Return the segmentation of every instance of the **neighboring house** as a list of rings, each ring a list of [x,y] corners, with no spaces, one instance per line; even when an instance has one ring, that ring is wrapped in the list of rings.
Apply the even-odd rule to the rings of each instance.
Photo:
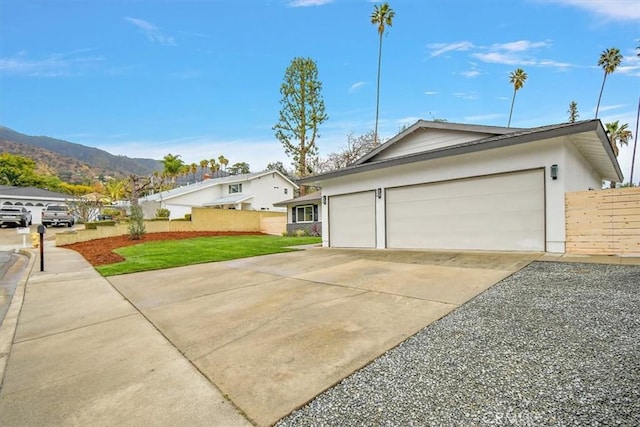
[[[287,233],[294,233],[298,230],[303,230],[309,235],[316,236],[320,236],[322,232],[322,211],[320,207],[322,192],[318,191],[306,195],[276,203],[274,203],[274,207],[287,207]]]
[[[181,218],[191,213],[191,207],[213,207],[223,209],[280,211],[284,212],[287,208],[279,207],[274,207],[274,203],[278,202],[288,197],[293,197],[294,189],[299,187],[280,172],[273,170],[263,172],[235,175],[205,180],[200,182],[147,196],[139,199],[145,218],[151,218],[155,217],[157,209],[164,208],[169,210],[171,219]]]
[[[66,194],[33,187],[23,187],[0,185],[0,205],[17,206],[23,206],[32,213],[32,220],[34,224],[41,224],[41,219],[42,211],[47,204],[65,203],[72,197]]]
[[[596,119],[527,129],[520,129],[441,122],[419,121],[363,157],[355,164],[340,170],[302,179],[298,183],[322,187],[323,245],[333,247],[474,250],[565,252],[565,192],[602,188],[602,180],[622,182],[623,176],[601,122]]]

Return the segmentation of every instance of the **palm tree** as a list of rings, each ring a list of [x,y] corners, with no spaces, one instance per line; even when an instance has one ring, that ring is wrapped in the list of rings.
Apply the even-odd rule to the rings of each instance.
[[[173,155],[169,153],[160,161],[163,163],[164,171],[167,176],[171,177],[173,183],[175,185],[176,177],[182,173],[182,169],[184,162],[180,159],[181,155]]]
[[[595,117],[597,119],[602,95],[606,81],[607,75],[613,73],[620,64],[623,57],[620,53],[619,49],[615,48],[610,48],[604,51],[603,51],[599,58],[598,65],[602,67],[604,71],[604,76],[602,86],[600,92],[596,109]]]
[[[225,168],[224,169],[226,172],[226,168],[229,163],[229,160],[227,159],[222,155],[221,154],[218,158],[218,160],[221,166]]]
[[[375,5],[374,10],[370,18],[372,24],[377,25],[377,28],[379,36],[379,55],[378,60],[377,83],[376,112],[374,135],[374,141],[378,142],[378,126],[379,110],[380,88],[381,59],[382,49],[382,38],[386,25],[391,26],[395,13],[389,6],[388,2],[384,2],[381,6]]]
[[[205,169],[209,166],[209,160],[204,159],[199,162],[201,168],[202,180],[204,180]]]
[[[524,83],[528,77],[525,71],[520,68],[518,68],[510,74],[510,82],[514,87],[514,92],[512,100],[509,118],[508,125],[507,127],[510,127],[510,123],[511,121],[514,104],[517,91],[523,87]]]
[[[628,125],[627,123],[620,125],[618,119],[617,121],[604,124],[613,150],[616,157],[617,157],[619,152],[618,145],[628,145],[628,141],[632,138],[632,132],[628,129]]]

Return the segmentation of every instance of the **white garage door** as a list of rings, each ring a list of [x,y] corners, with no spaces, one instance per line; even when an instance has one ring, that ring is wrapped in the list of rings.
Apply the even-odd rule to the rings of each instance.
[[[375,193],[371,191],[350,194],[333,196],[329,196],[329,246],[334,247],[374,248],[376,244],[375,213]]]
[[[488,250],[545,251],[544,177],[543,169],[487,176],[437,183],[394,188],[386,190],[386,206],[387,248],[406,248]]]

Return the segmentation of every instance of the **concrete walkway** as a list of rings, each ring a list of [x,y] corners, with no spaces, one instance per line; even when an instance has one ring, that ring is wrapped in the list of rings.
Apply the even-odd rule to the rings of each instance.
[[[431,252],[318,249],[128,275],[102,278],[78,253],[46,244],[45,273],[35,266],[27,282],[23,306],[20,295],[26,284],[20,284],[8,315],[18,324],[0,393],[0,414],[4,425],[251,425],[270,425],[426,326],[534,260],[541,254]],[[5,343],[9,334],[3,325],[0,336]]]
[[[251,425],[227,399],[156,329],[76,252],[47,245],[45,249],[45,272],[39,272],[39,262],[32,271],[25,289],[17,289],[14,303],[20,304],[20,293],[25,292],[24,301],[0,392],[0,424],[10,426],[67,425],[219,425],[240,426]],[[3,343],[11,336],[10,324],[20,310],[13,304],[0,332]]]

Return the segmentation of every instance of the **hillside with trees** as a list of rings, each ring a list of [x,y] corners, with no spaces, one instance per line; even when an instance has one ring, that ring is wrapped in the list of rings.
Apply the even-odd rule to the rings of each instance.
[[[162,170],[162,165],[159,161],[151,159],[130,158],[125,156],[117,156],[99,149],[44,136],[33,136],[22,134],[5,127],[0,126],[0,147],[2,152],[28,157],[35,161],[37,171],[46,174],[55,175],[64,181],[72,183],[92,181],[100,177],[109,177],[120,178],[130,175],[149,175],[156,171]]]

